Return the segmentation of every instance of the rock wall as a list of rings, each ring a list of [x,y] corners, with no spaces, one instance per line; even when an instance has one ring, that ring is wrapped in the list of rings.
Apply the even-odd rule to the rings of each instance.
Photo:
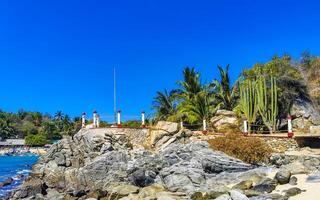
[[[299,146],[296,140],[295,139],[285,138],[277,138],[267,137],[263,137],[263,138],[268,145],[270,145],[275,152],[283,152],[292,150],[296,150],[299,149]]]

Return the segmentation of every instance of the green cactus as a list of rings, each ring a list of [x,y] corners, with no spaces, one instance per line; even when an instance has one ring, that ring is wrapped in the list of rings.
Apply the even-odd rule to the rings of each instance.
[[[240,108],[241,110],[244,114],[247,120],[248,124],[248,132],[250,135],[251,131],[251,124],[255,122],[256,121],[257,109],[257,104],[256,85],[256,81],[246,80],[244,82],[240,84]]]
[[[271,76],[270,81],[270,86],[269,90],[266,81],[266,79],[262,76],[260,76],[257,81],[256,93],[257,95],[257,105],[259,113],[261,116],[264,123],[267,127],[269,130],[270,134],[274,133],[276,130],[277,119],[278,111],[278,94],[277,89],[276,78]]]

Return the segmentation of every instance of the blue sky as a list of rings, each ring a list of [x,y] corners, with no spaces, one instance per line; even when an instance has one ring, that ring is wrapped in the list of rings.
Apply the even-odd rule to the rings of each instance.
[[[139,0],[131,1],[83,1],[79,0],[69,1],[48,1],[38,0],[20,1],[4,0],[0,2],[0,59],[1,79],[0,108],[7,111],[16,111],[20,108],[37,111],[52,113],[60,109],[74,117],[84,112],[90,113],[96,108],[103,116],[112,115],[113,110],[112,85],[113,66],[118,70],[118,106],[126,116],[137,116],[142,109],[150,113],[152,99],[157,90],[174,88],[176,80],[181,79],[181,71],[186,66],[194,66],[201,72],[203,81],[207,82],[218,77],[216,66],[230,64],[232,79],[236,78],[243,68],[247,68],[258,62],[265,62],[275,54],[289,53],[298,59],[301,51],[308,50],[315,54],[320,54],[320,14],[318,10],[320,3],[316,1],[273,0],[265,1],[220,0],[196,1]]]

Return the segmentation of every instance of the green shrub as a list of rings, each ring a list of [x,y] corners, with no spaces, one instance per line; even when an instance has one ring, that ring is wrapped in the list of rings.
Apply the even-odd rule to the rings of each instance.
[[[33,135],[31,134],[25,137],[25,144],[29,146],[43,146],[49,143],[49,142],[46,137],[45,135],[41,134]]]
[[[229,134],[224,137],[219,137],[208,141],[210,145],[214,150],[218,150],[223,152],[231,156],[239,159],[245,162],[252,164],[258,164],[266,161],[270,158],[272,151],[271,147],[267,144],[262,139],[253,137],[245,137],[240,134]]]

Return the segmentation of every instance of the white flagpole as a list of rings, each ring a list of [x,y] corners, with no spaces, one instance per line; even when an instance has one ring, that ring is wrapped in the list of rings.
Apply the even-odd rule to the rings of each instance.
[[[116,99],[117,101],[116,96],[116,69],[114,66],[114,122],[116,125],[117,121],[117,114]]]

